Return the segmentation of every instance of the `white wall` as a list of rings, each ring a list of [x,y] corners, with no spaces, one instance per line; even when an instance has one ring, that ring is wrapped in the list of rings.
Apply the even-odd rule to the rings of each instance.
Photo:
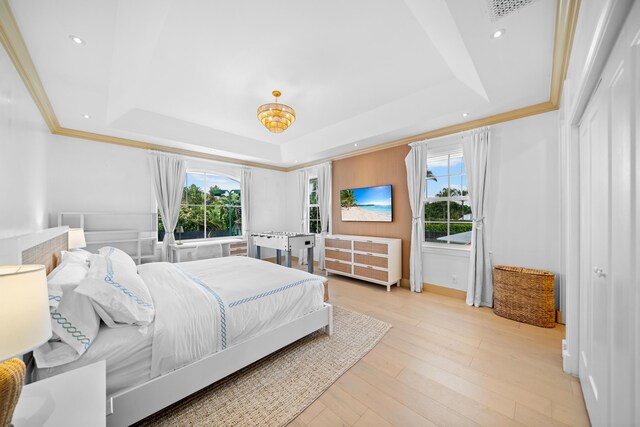
[[[47,227],[46,205],[47,201],[46,182],[46,168],[49,140],[51,135],[31,97],[4,50],[0,48],[0,238],[6,238],[41,230]]]
[[[157,209],[152,187],[146,151],[138,149],[84,140],[54,136],[50,148],[49,161],[51,165],[60,165],[50,169],[47,175],[47,191],[49,195],[48,211],[51,225],[57,224],[57,213],[61,211],[122,212],[153,212]],[[252,212],[249,231],[282,230],[287,229],[287,216],[285,184],[285,173],[261,168],[252,168]],[[187,158],[187,168],[219,173],[240,180],[240,166],[237,165]],[[265,250],[263,257],[276,256],[271,251]]]
[[[560,214],[558,185],[559,181],[559,157],[557,124],[558,116],[556,111],[500,124],[492,126],[492,138],[489,162],[489,195],[486,220],[490,233],[488,237],[493,265],[509,265],[543,269],[558,272],[559,264],[559,252]],[[460,290],[466,290],[468,281],[468,256],[466,252],[442,249],[423,249],[423,282]]]
[[[152,188],[146,151],[127,147],[66,137],[53,136],[49,151],[49,165],[47,176],[47,191],[49,195],[48,205],[49,219],[51,226],[57,225],[57,213],[61,211],[118,212],[142,213],[155,211],[155,199]]]

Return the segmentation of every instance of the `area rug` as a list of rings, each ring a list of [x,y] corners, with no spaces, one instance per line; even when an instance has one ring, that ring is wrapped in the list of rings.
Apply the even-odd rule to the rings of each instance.
[[[144,426],[284,426],[295,418],[311,404],[345,372],[363,357],[379,342],[392,325],[363,314],[334,306],[334,335],[330,337],[321,333],[314,333],[282,349],[277,352],[143,420],[137,425]]]

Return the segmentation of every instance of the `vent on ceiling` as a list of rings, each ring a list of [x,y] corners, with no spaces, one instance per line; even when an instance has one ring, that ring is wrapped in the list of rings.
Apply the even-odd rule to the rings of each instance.
[[[489,15],[492,21],[496,21],[519,10],[520,9],[533,3],[538,0],[487,0]]]

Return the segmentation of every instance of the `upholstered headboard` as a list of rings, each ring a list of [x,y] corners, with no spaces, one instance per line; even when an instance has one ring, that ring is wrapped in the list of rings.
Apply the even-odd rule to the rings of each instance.
[[[0,240],[0,264],[41,264],[46,266],[47,274],[56,267],[58,261],[62,250],[67,250],[68,246],[68,227],[64,226],[44,230],[31,234]]]

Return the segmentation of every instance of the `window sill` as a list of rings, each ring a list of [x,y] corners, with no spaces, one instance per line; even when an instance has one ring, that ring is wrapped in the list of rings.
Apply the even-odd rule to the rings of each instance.
[[[422,253],[433,253],[454,255],[455,256],[468,257],[470,253],[470,246],[466,245],[461,245],[460,247],[447,244],[442,244],[422,243]]]

